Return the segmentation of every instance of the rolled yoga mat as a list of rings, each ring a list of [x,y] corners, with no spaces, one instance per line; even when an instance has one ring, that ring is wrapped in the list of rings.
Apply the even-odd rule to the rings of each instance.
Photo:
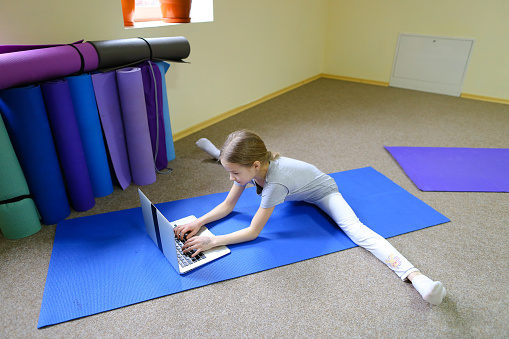
[[[74,44],[32,49],[0,54],[0,90],[11,87],[30,84],[52,79],[71,75],[77,73],[91,71],[97,69],[98,63],[98,58],[97,53],[93,46],[89,43],[78,43]]]
[[[43,99],[40,86],[35,85],[0,91],[0,109],[13,146],[26,178],[28,186],[41,217],[43,224],[51,225],[68,217],[70,213],[70,209],[63,180]]]
[[[28,50],[38,49],[68,45],[66,44],[47,44],[43,45],[0,45],[0,54],[9,53]],[[72,43],[73,44],[78,44],[83,42],[84,40],[83,39]]]
[[[95,202],[80,135],[68,83],[65,79],[61,79],[42,83],[41,87],[53,136],[63,173],[64,180],[68,189],[71,205],[75,211],[82,212],[91,209],[95,204]]]
[[[170,117],[169,112],[169,107],[166,84],[165,76],[170,66],[168,63],[160,61],[156,63],[160,71],[162,79],[162,84],[163,106],[163,115],[165,130],[165,136],[167,156],[168,161],[174,160],[176,156],[175,151],[172,133]]]
[[[145,61],[140,66],[142,75],[144,92],[147,114],[152,150],[156,168],[159,171],[167,168],[168,164],[165,135],[165,130],[163,112],[162,78],[159,69],[155,63],[151,61]]]
[[[98,69],[118,68],[135,64],[142,61],[152,59],[170,60],[179,62],[188,57],[190,53],[190,45],[188,41],[185,37],[160,37],[156,38],[141,38],[123,39],[99,41],[90,41],[89,43],[93,45],[97,52],[99,60]]]
[[[8,239],[18,239],[32,235],[39,231],[41,227],[38,211],[30,194],[28,186],[22,170],[13,148],[3,121],[3,119],[0,115],[0,159],[2,159],[0,167],[0,230],[4,237]]]
[[[82,143],[93,192],[95,197],[101,197],[109,195],[113,192],[113,186],[105,147],[103,137],[93,86],[90,74],[85,74],[66,78],[68,82],[70,92]]]
[[[156,181],[155,165],[153,157],[147,115],[142,76],[140,68],[125,68],[116,71],[117,75],[117,81],[124,125],[129,163],[133,182],[137,185],[147,185]]]
[[[107,145],[107,150],[109,154],[115,176],[121,188],[125,190],[130,184],[132,179],[130,170],[123,122],[116,79],[116,72],[113,71],[109,72],[92,74],[92,80],[100,117]]]
[[[62,221],[57,226],[38,324],[39,328],[106,311],[163,296],[262,271],[350,248],[356,246],[330,218],[313,205],[300,202],[286,202],[277,206],[267,224],[255,241],[228,246],[231,250],[230,254],[184,275],[178,274],[145,232],[141,208],[137,208]],[[386,238],[447,222],[447,218],[371,167],[332,174],[345,198],[361,220],[369,227]],[[259,207],[260,198],[253,188],[247,188],[240,198],[233,213],[226,218],[207,225],[215,235],[225,234],[247,227]],[[164,203],[157,205],[163,214],[171,221],[191,215],[201,216],[224,200],[228,192]],[[175,317],[180,310],[174,310]],[[373,263],[378,265],[374,256]]]

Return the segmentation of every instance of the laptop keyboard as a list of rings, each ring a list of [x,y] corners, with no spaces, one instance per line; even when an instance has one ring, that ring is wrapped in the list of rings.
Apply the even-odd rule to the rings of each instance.
[[[185,253],[182,251],[182,247],[185,243],[176,237],[175,236],[175,240],[177,251],[177,256],[179,263],[180,267],[185,267],[197,262],[206,258],[205,254],[202,252],[197,255],[193,258],[191,256],[197,251],[193,250]]]

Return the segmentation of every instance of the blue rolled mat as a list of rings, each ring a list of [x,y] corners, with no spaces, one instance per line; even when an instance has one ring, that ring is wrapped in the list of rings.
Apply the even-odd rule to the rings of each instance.
[[[167,295],[289,264],[356,246],[328,216],[312,205],[299,202],[285,202],[275,208],[274,213],[257,239],[253,241],[230,246],[230,254],[182,276],[177,273],[145,232],[141,208],[137,208],[63,221],[58,224],[42,302],[38,328],[102,312]],[[386,238],[447,222],[447,218],[371,167],[332,174],[342,194],[365,224]],[[209,229],[216,235],[225,234],[248,226],[259,205],[260,199],[253,188],[247,188],[234,210],[227,218],[208,225]],[[227,192],[159,204],[158,208],[171,221],[190,215],[201,216],[226,198]]]
[[[116,79],[116,71],[92,74],[92,80],[101,121],[105,136],[108,151],[115,176],[121,188],[125,190],[129,186],[132,179],[129,164],[125,134]]]
[[[165,135],[167,158],[168,161],[174,160],[176,156],[175,151],[172,133],[170,117],[169,111],[169,107],[167,91],[165,76],[170,66],[171,65],[167,63],[161,61],[156,63],[160,71],[162,79],[162,84],[163,106],[163,115],[165,131]]]
[[[30,194],[28,186],[4,124],[2,117],[0,115],[0,159],[2,159],[0,167],[0,230],[4,237],[8,239],[17,239],[29,236],[37,232],[41,229],[38,212],[34,202]]]
[[[35,85],[25,87],[8,89],[0,92],[0,109],[15,152],[25,175],[28,186],[41,217],[42,224],[50,225],[69,217],[70,209],[48,119],[40,87]]]
[[[106,152],[103,137],[93,86],[90,74],[84,74],[79,76],[67,77],[70,92],[82,143],[93,192],[95,197],[101,197],[109,195],[113,192],[113,186]]]
[[[62,169],[64,178],[69,194],[71,205],[75,210],[80,212],[90,210],[95,204],[95,202],[82,144],[67,80],[61,79],[42,83],[41,87],[46,108],[57,151]]]

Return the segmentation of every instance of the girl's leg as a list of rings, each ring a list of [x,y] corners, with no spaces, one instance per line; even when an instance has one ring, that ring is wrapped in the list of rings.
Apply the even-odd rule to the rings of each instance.
[[[215,147],[209,140],[205,138],[200,138],[196,143],[197,146],[211,156],[217,159],[218,159],[220,154],[220,150]]]
[[[406,280],[409,274],[418,270],[390,244],[387,240],[360,222],[355,213],[344,199],[340,193],[333,193],[315,203],[319,207],[330,216],[353,242],[369,251],[398,275],[402,280]]]
[[[410,277],[413,284],[425,300],[433,304],[439,304],[445,295],[445,289],[440,282],[434,282],[418,272],[416,268],[384,238],[364,225],[358,218],[340,193],[333,193],[314,203],[330,216],[353,242],[369,251],[398,275],[403,281]]]

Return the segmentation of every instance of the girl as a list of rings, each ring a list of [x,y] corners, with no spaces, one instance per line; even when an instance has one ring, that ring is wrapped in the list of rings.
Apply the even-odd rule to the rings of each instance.
[[[229,135],[220,152],[206,139],[200,139],[196,145],[218,158],[234,183],[225,200],[209,212],[192,222],[175,228],[176,237],[188,239],[183,247],[185,252],[196,250],[194,256],[201,252],[216,246],[232,244],[254,240],[260,233],[277,205],[285,201],[297,200],[313,203],[329,215],[353,242],[369,251],[396,273],[403,281],[410,280],[423,299],[434,305],[440,304],[447,293],[441,282],[435,282],[422,274],[385,239],[361,223],[353,211],[339,192],[335,181],[328,175],[322,172],[312,165],[304,162],[280,156],[267,150],[265,144],[257,134],[246,130],[240,130]],[[201,226],[220,219],[231,213],[248,183],[254,184],[261,199],[260,207],[254,216],[249,227],[229,234],[211,237],[195,236]]]

